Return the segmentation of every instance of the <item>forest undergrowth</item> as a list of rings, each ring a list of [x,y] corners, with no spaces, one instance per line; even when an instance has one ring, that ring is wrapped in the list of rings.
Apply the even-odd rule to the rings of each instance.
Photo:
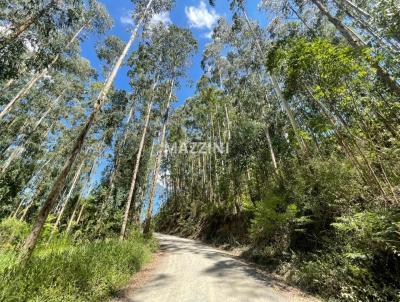
[[[111,238],[93,241],[84,238],[74,238],[58,235],[49,242],[50,226],[48,225],[38,247],[29,262],[25,265],[21,265],[18,260],[18,248],[29,230],[29,225],[14,219],[3,220],[0,226],[0,232],[1,242],[6,242],[0,246],[0,301],[8,302],[31,301],[97,301],[106,300],[113,295],[126,284],[135,272],[139,271],[143,264],[151,260],[152,254],[157,248],[156,239],[145,239],[137,231],[131,232],[126,241],[121,241],[117,238]]]

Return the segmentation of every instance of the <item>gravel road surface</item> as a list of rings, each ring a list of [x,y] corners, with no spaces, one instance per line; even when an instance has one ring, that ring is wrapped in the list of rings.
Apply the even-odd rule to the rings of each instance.
[[[221,250],[215,249],[196,241],[167,235],[157,234],[163,255],[144,284],[139,288],[134,290],[124,301],[137,302],[251,302],[319,301],[313,298],[305,296],[299,291],[285,285],[253,267]]]

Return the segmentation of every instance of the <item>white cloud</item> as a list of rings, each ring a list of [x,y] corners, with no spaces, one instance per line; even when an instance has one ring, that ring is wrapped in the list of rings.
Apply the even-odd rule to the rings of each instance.
[[[167,10],[166,12],[163,12],[153,15],[150,21],[150,26],[156,25],[160,23],[161,23],[166,26],[172,24],[171,17],[170,19],[170,14]]]
[[[208,39],[212,39],[213,31],[212,29],[211,31],[204,34],[203,35],[204,38]]]
[[[152,16],[151,20],[149,22],[149,26],[150,28],[160,23],[164,24],[166,26],[170,25],[172,23],[169,12],[162,12]],[[129,12],[120,17],[120,21],[123,25],[127,25],[132,26],[136,23],[132,17],[132,11],[129,11]]]
[[[120,17],[120,22],[124,25],[133,25],[134,23],[134,21],[132,17],[132,11],[128,11],[127,13]]]
[[[212,9],[208,10],[207,6],[204,1],[201,1],[198,7],[191,6],[187,7],[185,7],[185,13],[190,25],[190,27],[199,28],[206,28],[210,30],[211,30],[215,23],[216,23],[220,16],[218,15],[214,9]]]

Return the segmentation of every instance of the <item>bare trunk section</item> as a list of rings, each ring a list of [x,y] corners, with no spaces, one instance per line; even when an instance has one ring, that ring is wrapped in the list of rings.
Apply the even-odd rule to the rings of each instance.
[[[226,119],[227,125],[228,139],[228,143],[230,142],[231,138],[230,122],[228,111],[226,104],[224,104],[225,117]]]
[[[127,121],[125,126],[124,131],[121,142],[118,145],[115,156],[115,161],[111,176],[110,175],[109,187],[109,191],[102,205],[99,213],[100,217],[99,221],[101,221],[103,216],[103,213],[106,208],[107,205],[110,200],[111,196],[113,196],[115,188],[115,182],[120,162],[120,156],[119,152],[121,151],[120,149],[124,147],[127,139],[128,131],[127,132],[128,127],[133,115],[134,109],[133,105],[129,112]]]
[[[17,102],[28,93],[35,84],[46,75],[48,71],[58,60],[61,54],[57,54],[47,67],[35,75],[34,75],[32,79],[28,81],[25,85],[14,97],[2,110],[0,113],[0,120],[2,120],[7,113],[9,113],[15,104]],[[74,35],[68,43],[64,49],[68,49],[77,38],[84,28],[84,26],[82,26]]]
[[[306,144],[300,135],[298,129],[299,128],[294,118],[293,113],[287,101],[283,95],[280,87],[276,77],[274,74],[268,73],[275,92],[283,107],[288,117],[300,147],[303,152],[307,150]],[[257,48],[261,57],[263,57],[264,53],[260,42],[258,37],[256,33],[251,25],[250,21],[244,8],[241,9],[245,17],[246,22],[255,40]]]
[[[278,173],[278,167],[275,154],[274,151],[271,139],[269,130],[269,126],[267,126],[265,132],[269,149],[270,151],[271,158],[273,165],[275,173]]]
[[[172,79],[170,92],[168,98],[164,115],[163,119],[163,123],[162,130],[160,136],[160,143],[158,152],[156,160],[149,198],[149,202],[146,215],[146,219],[144,225],[143,232],[146,236],[150,233],[151,229],[151,222],[153,210],[154,197],[155,197],[157,185],[157,180],[159,175],[162,156],[165,142],[165,138],[167,125],[169,114],[169,110],[173,92],[174,85],[174,81]]]
[[[355,4],[348,0],[341,0],[351,7],[361,15],[367,18],[371,18],[371,15],[367,12],[359,7]]]
[[[278,83],[275,75],[270,73],[270,77],[276,93],[281,102],[286,113],[288,117],[294,132],[297,140],[302,151],[306,151],[307,149],[306,145],[302,137],[300,136],[297,123],[293,115],[293,113],[288,103],[283,95]]]
[[[125,238],[126,230],[128,223],[129,215],[131,207],[134,191],[135,193],[136,180],[139,169],[141,157],[144,145],[146,135],[147,131],[153,104],[154,90],[158,82],[155,82],[152,88],[153,94],[147,108],[146,116],[138,151],[136,157],[135,165],[131,181],[131,185],[129,191],[126,204],[123,222],[121,228],[120,236],[120,240],[123,240]]]
[[[64,200],[56,221],[54,224],[49,240],[50,242],[61,221],[62,217],[67,205],[70,198],[75,188],[77,182],[81,174],[81,171],[84,165],[86,158],[84,158],[78,168],[76,172],[72,181],[72,183],[67,195]]]
[[[10,213],[9,218],[12,218],[16,219],[19,212],[23,204],[24,200],[23,198],[19,203],[17,208],[14,213],[12,212]]]
[[[83,203],[81,206],[81,208],[79,212],[78,217],[76,221],[77,226],[81,220],[82,216],[85,206]]]
[[[99,95],[92,111],[82,130],[79,134],[73,146],[68,159],[65,163],[61,171],[57,177],[49,194],[46,201],[41,208],[33,225],[32,229],[25,242],[19,260],[21,262],[27,262],[30,258],[43,228],[43,226],[53,206],[65,184],[65,181],[76,159],[82,148],[83,144],[90,129],[105,100],[115,78],[128,52],[136,37],[138,31],[153,0],[149,0],[146,10],[138,22],[129,39],[121,55],[118,59],[115,65]]]

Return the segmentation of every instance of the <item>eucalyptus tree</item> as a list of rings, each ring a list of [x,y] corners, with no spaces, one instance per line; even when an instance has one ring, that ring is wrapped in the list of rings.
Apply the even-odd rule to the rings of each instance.
[[[161,57],[161,61],[160,66],[163,73],[161,77],[166,83],[168,93],[167,99],[162,100],[162,106],[164,109],[161,119],[161,130],[159,136],[159,144],[156,157],[155,164],[147,209],[146,217],[143,230],[145,234],[149,234],[153,212],[153,206],[159,174],[161,161],[164,149],[167,125],[171,103],[173,99],[173,92],[179,78],[181,78],[185,76],[191,55],[193,55],[197,48],[197,42],[193,37],[190,31],[186,29],[182,29],[175,26],[170,26],[161,30],[153,31],[153,42],[159,50]]]
[[[4,130],[2,133],[4,140],[7,136],[3,150],[7,151],[11,147],[17,147],[27,141],[32,134],[37,131],[40,125],[47,119],[53,116],[68,104],[68,102],[75,97],[79,98],[83,95],[85,82],[95,75],[94,71],[87,60],[78,57],[74,57],[64,62],[65,67],[60,71],[54,74],[52,78],[43,83],[42,87],[29,97],[36,100],[35,107],[27,103],[17,111],[17,122],[13,121],[5,125]]]
[[[46,201],[41,208],[37,218],[30,233],[25,242],[21,255],[21,260],[25,261],[29,259],[39,237],[46,219],[57,198],[65,184],[65,180],[69,173],[75,161],[77,156],[80,152],[87,135],[103,105],[115,78],[135,39],[138,31],[144,22],[149,21],[152,15],[170,8],[172,4],[172,1],[156,0],[152,0],[144,1],[138,0],[134,1],[135,7],[135,22],[136,24],[128,41],[105,82],[99,94],[91,112],[82,129],[78,135],[68,156],[68,158],[56,179]]]
[[[5,105],[0,113],[0,120],[4,118],[17,103],[40,81],[56,69],[62,68],[63,55],[66,52],[65,56],[71,56],[71,53],[75,53],[79,52],[79,47],[77,47],[79,36],[85,31],[103,33],[112,25],[108,15],[103,6],[94,1],[90,1],[89,6],[87,10],[83,10],[75,24],[71,25],[71,34],[68,30],[65,34],[57,34],[52,42],[51,47],[56,49],[51,53],[46,52],[46,55],[41,58],[34,57],[35,62],[43,62],[43,64],[38,66],[34,66],[32,71],[33,75],[28,80],[23,82],[22,88],[17,91]],[[80,9],[76,8],[72,12],[80,11]],[[32,51],[35,53],[38,51],[34,50]]]
[[[398,22],[392,19],[394,14],[389,13],[390,9],[397,10],[394,4],[381,2],[377,5],[374,5],[374,1],[359,1],[359,3],[345,0],[322,1],[318,0],[312,0],[308,1],[303,1],[299,2],[300,9],[310,3],[315,6],[320,14],[326,18],[347,41],[353,47],[357,49],[363,49],[368,47],[371,39],[376,41],[372,44],[378,45],[378,49],[386,48],[391,53],[395,55],[399,52],[397,43],[393,41],[392,35],[390,29],[386,37],[385,29],[390,28],[396,28]],[[363,57],[363,60],[367,61],[376,71],[377,78],[390,90],[397,95],[400,93],[400,86],[397,82],[395,76],[391,74],[390,70],[394,65],[389,63],[389,71],[387,70],[388,66],[382,67],[381,57],[372,54],[367,57]],[[285,9],[293,8],[291,1],[285,1],[281,3],[281,11]],[[346,24],[346,19],[341,17],[341,11],[354,22],[351,24]],[[382,27],[379,23],[384,25],[386,21],[391,19],[392,27]],[[363,31],[370,37],[368,44],[362,37]],[[271,7],[274,3],[268,0],[263,2],[264,6]],[[243,1],[238,1],[237,5],[243,5]],[[378,11],[379,17],[372,15]],[[381,36],[382,31],[385,36]],[[356,30],[351,29],[355,26]],[[335,11],[339,12],[335,15]]]
[[[132,203],[136,187],[136,182],[141,164],[141,160],[149,125],[153,105],[156,99],[162,99],[165,94],[164,88],[157,87],[168,77],[168,69],[171,66],[165,66],[168,59],[168,50],[164,47],[171,47],[171,44],[166,44],[165,37],[169,37],[170,31],[174,31],[175,27],[165,29],[163,24],[152,24],[145,32],[146,40],[133,55],[130,61],[135,64],[131,64],[132,69],[129,73],[131,76],[131,84],[135,90],[140,90],[142,95],[138,96],[143,99],[142,109],[142,114],[144,117],[144,123],[138,150],[135,154],[133,172],[129,190],[125,207],[124,219],[122,223],[120,239],[123,239],[125,235]]]
[[[330,12],[328,7],[320,0],[311,0],[311,2],[317,6],[321,14],[323,14],[336,28],[345,38],[351,46],[357,49],[362,48],[365,46],[364,42],[352,31],[339,19]],[[371,65],[376,71],[377,76],[389,89],[398,95],[400,95],[400,86],[392,75],[381,66],[379,60],[372,56],[367,59]]]
[[[36,100],[36,106],[32,107],[27,104],[19,108],[17,117],[14,121],[7,124],[2,128],[0,145],[2,150],[1,159],[1,171],[2,193],[0,197],[3,203],[13,204],[18,194],[25,187],[41,165],[52,157],[54,151],[58,152],[68,146],[62,141],[64,134],[66,138],[85,113],[88,104],[84,101],[85,87],[82,81],[90,79],[93,75],[93,70],[87,61],[78,57],[68,61],[68,68],[62,74],[58,73],[44,83],[40,90],[34,90],[30,96]],[[36,185],[40,178],[36,177]],[[26,204],[32,204],[28,200]]]

